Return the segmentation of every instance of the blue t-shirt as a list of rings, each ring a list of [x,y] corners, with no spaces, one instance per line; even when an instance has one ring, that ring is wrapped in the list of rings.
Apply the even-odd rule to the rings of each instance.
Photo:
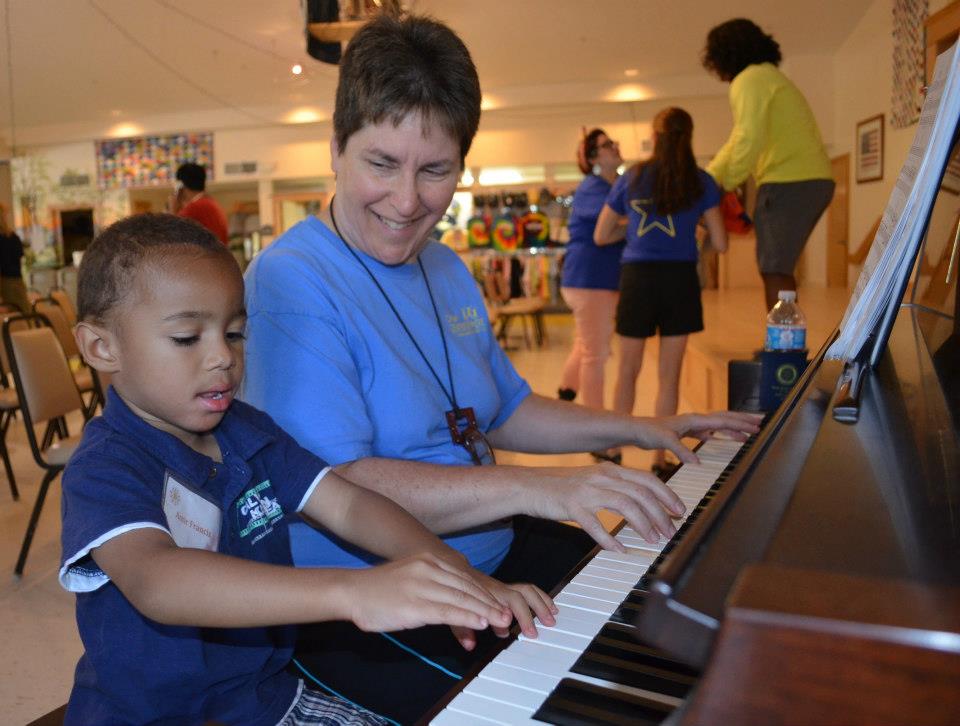
[[[632,189],[635,172],[622,175],[613,186],[605,203],[619,215],[628,217],[626,242],[621,261],[625,263],[655,261],[696,261],[698,256],[695,232],[697,223],[704,212],[719,204],[720,192],[712,177],[702,169],[697,170],[704,191],[694,204],[680,212],[661,216],[655,212],[652,200],[652,191],[654,172],[652,164],[643,168],[638,191]]]
[[[458,466],[472,466],[468,451],[452,442],[444,414],[451,408],[446,358],[434,308],[418,264],[388,265],[357,251],[392,302],[434,370],[434,376],[373,281],[341,241],[318,219],[312,216],[290,229],[256,257],[246,273],[247,343],[243,399],[265,410],[303,445],[333,465],[373,456]],[[494,338],[476,282],[454,251],[431,241],[420,255],[443,327],[458,406],[473,407],[480,430],[486,432],[503,424],[530,393]],[[294,524],[291,529],[294,562],[302,566],[359,567],[374,561],[367,553],[356,552],[307,526]],[[475,532],[444,538],[447,543],[464,553],[475,567],[489,573],[502,561],[512,540],[512,529],[502,521]]]
[[[593,238],[596,222],[612,186],[600,176],[591,174],[584,179],[575,191],[572,210],[567,223],[570,238],[566,247],[562,275],[562,287],[617,290],[619,286],[620,258],[624,248],[624,241],[602,246],[595,245]]]
[[[77,666],[65,723],[78,725],[131,723],[174,724],[215,722],[273,726],[281,720],[298,694],[299,680],[285,671],[295,646],[296,628],[291,626],[228,629],[162,625],[140,614],[92,559],[90,551],[114,537],[138,528],[155,528],[169,533],[180,546],[202,547],[257,562],[291,565],[286,514],[300,511],[327,469],[322,461],[298,445],[266,415],[241,402],[234,402],[214,433],[222,454],[222,464],[193,450],[173,436],[144,422],[109,388],[104,414],[87,424],[82,440],[63,474],[61,585],[77,594],[77,623],[85,651]],[[259,583],[249,582],[252,592]]]

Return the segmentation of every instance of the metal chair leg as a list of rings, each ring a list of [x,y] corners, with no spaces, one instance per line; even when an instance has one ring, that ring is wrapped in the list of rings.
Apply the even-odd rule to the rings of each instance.
[[[15,501],[19,499],[19,492],[16,483],[11,463],[5,441],[5,431],[0,431],[0,458],[2,458],[12,496]]]
[[[15,576],[20,577],[22,574],[27,556],[49,487],[51,481],[61,472],[63,467],[57,467],[47,470],[40,487],[37,497],[28,525],[17,561],[15,567]]]

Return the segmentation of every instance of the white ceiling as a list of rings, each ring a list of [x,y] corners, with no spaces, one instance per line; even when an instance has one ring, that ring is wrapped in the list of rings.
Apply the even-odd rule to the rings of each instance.
[[[299,0],[2,0],[0,8],[0,147],[11,144],[10,78],[17,145],[197,128],[260,126],[330,118],[337,68],[312,60],[305,52],[304,21]],[[786,57],[831,52],[847,37],[872,0],[643,0],[409,0],[406,5],[444,20],[462,35],[477,64],[488,105],[495,108],[725,93],[725,88],[700,68],[699,57],[708,28],[733,16],[751,17],[777,38]],[[307,69],[299,78],[289,72],[294,61]],[[626,69],[637,69],[635,77],[624,76]]]

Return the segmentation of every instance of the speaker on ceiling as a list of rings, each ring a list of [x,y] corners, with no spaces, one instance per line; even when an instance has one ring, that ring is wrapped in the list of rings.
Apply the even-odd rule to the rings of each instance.
[[[309,30],[309,23],[329,23],[339,21],[340,12],[338,0],[306,0],[306,21],[308,25],[306,29],[307,51],[310,56],[319,61],[336,65],[340,62],[342,48],[341,43],[321,42],[312,35]]]

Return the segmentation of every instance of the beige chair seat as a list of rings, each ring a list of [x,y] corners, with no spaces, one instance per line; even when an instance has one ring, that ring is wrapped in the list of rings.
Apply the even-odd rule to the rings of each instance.
[[[545,308],[545,303],[542,299],[533,297],[512,298],[504,303],[491,305],[494,316],[491,321],[495,329],[496,338],[503,343],[506,344],[510,324],[515,317],[520,317],[522,323],[524,340],[527,348],[531,348],[528,326],[528,320],[532,322],[536,342],[538,346],[543,345],[546,340],[543,312]]]
[[[65,466],[80,443],[82,435],[75,435],[63,440],[56,441],[47,448],[44,453],[46,461],[53,466]]]
[[[7,411],[15,410],[19,408],[19,399],[15,389],[9,388],[4,388],[0,387],[0,410]]]

